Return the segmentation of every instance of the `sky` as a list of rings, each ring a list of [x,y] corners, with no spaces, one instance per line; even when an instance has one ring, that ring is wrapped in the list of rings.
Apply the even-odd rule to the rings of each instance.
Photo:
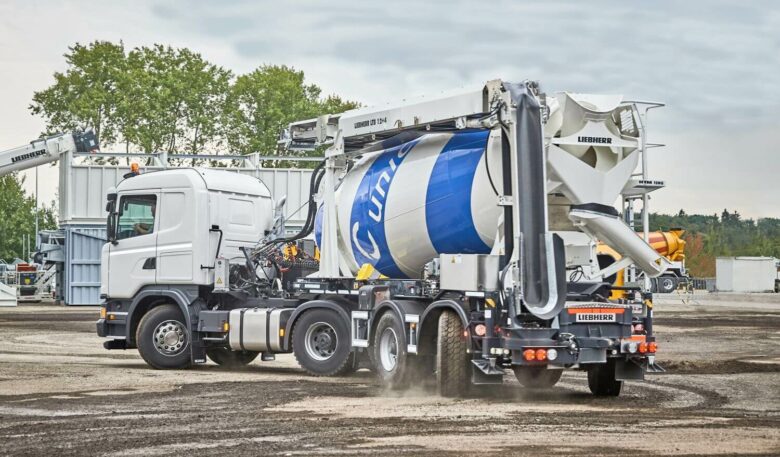
[[[127,48],[158,43],[193,49],[214,63],[241,75],[263,64],[287,64],[305,72],[308,81],[332,93],[370,105],[460,88],[478,87],[489,79],[538,80],[545,91],[623,94],[627,99],[661,101],[668,106],[649,115],[649,141],[667,145],[651,152],[648,163],[651,178],[665,180],[668,187],[653,194],[652,210],[660,212],[716,213],[728,208],[751,218],[780,216],[780,1],[656,1],[648,2],[586,1],[395,1],[391,2],[299,1],[66,1],[4,0],[0,5],[0,151],[29,142],[43,131],[43,120],[30,114],[28,107],[34,92],[53,84],[53,72],[66,70],[63,54],[69,45],[97,40],[123,41]],[[40,200],[51,201],[56,193],[56,174],[51,166],[40,167]],[[32,191],[32,176],[25,185]]]

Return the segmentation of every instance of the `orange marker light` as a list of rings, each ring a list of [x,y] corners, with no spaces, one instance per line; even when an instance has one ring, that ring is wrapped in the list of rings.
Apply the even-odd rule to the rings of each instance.
[[[648,351],[651,353],[655,353],[657,350],[657,344],[656,342],[652,342],[648,344]]]
[[[542,361],[546,360],[547,358],[547,351],[544,349],[537,349],[535,355],[537,360]]]
[[[638,351],[643,354],[647,352],[648,350],[648,344],[644,342],[643,342],[639,344]]]
[[[527,349],[523,351],[523,356],[526,361],[532,361],[536,359],[536,353],[537,352],[532,349]]]

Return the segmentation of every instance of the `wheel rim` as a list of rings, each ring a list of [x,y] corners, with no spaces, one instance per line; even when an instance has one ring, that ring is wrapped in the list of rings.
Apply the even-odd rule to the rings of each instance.
[[[338,343],[338,338],[334,327],[327,323],[323,322],[318,322],[308,327],[305,337],[305,346],[307,354],[312,358],[319,361],[327,360],[333,356],[336,350]]]
[[[174,356],[179,354],[187,347],[187,333],[182,323],[175,320],[167,320],[157,325],[152,336],[155,348],[161,354],[168,356]]]
[[[379,345],[380,362],[384,370],[390,372],[396,367],[398,354],[398,339],[394,329],[387,327],[383,332],[380,338]]]
[[[673,287],[673,281],[669,279],[666,279],[662,282],[664,290],[671,290]]]

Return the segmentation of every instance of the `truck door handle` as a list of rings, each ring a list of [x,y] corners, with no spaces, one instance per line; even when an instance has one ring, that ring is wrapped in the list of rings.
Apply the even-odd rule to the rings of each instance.
[[[142,269],[147,270],[155,270],[156,268],[156,257],[151,257],[153,258],[147,258],[144,263],[142,267]]]

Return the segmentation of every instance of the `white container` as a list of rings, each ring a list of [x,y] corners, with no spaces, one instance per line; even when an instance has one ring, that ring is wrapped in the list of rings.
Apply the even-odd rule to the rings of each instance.
[[[777,259],[770,257],[718,257],[716,261],[716,290],[724,292],[774,292],[777,275]]]
[[[124,179],[123,175],[130,171],[129,166],[73,164],[64,159],[60,164],[59,209],[59,225],[90,225],[105,224],[107,214],[105,210],[106,204],[106,195],[109,188],[115,187]],[[258,178],[264,182],[276,200],[286,195],[285,215],[288,219],[286,225],[289,230],[299,229],[305,221],[306,211],[299,208],[308,201],[308,191],[312,169],[290,169],[233,168],[218,168]],[[149,172],[162,170],[162,167],[144,166],[141,170],[144,174]]]

